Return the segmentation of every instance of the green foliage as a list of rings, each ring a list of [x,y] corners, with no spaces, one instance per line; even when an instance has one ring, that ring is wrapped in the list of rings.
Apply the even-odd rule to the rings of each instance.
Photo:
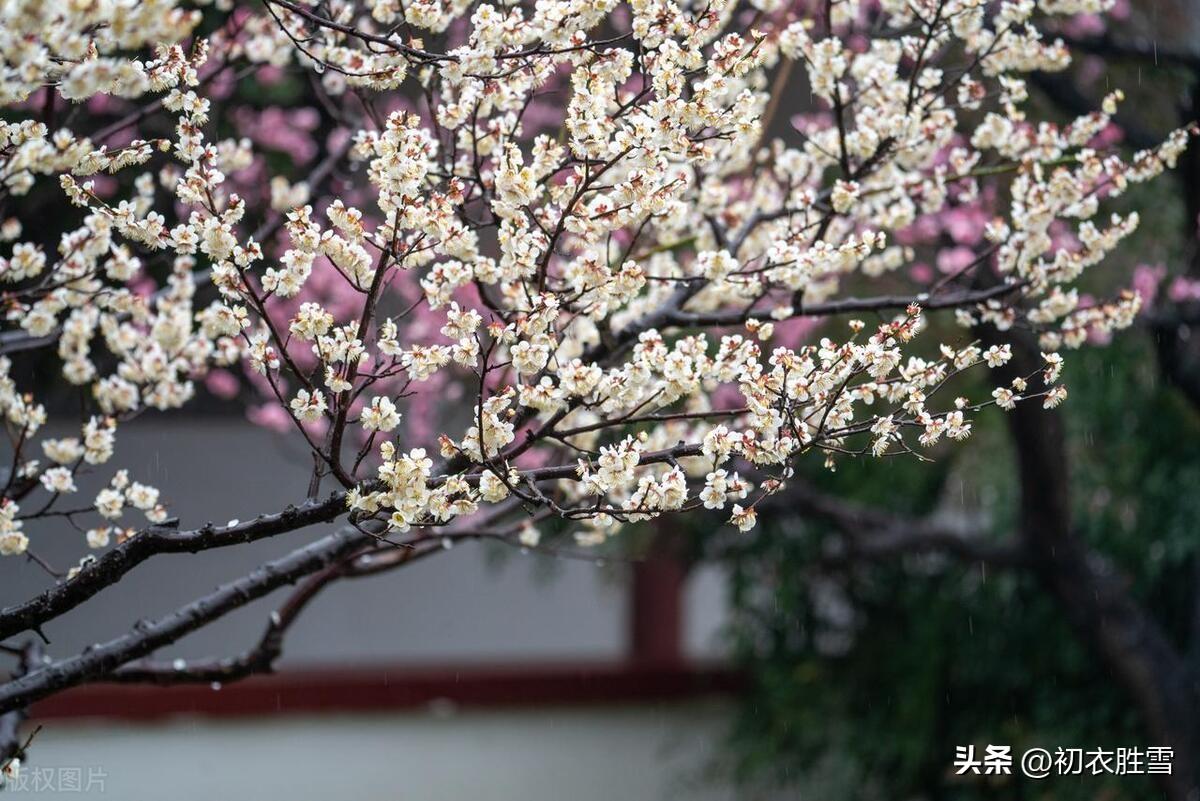
[[[1009,744],[1018,755],[1025,748],[1146,746],[1132,704],[1069,626],[1058,606],[1028,571],[986,570],[943,558],[909,556],[863,565],[830,560],[838,534],[810,521],[764,520],[769,528],[733,561],[734,643],[754,682],[733,736],[739,774],[746,780],[795,782],[822,798],[1158,798],[1157,789],[1144,777],[1045,780],[1036,784],[1014,777],[963,780],[952,773],[955,745]],[[1200,503],[1200,455],[1200,417],[1177,393],[1159,383],[1151,342],[1132,334],[1110,348],[1072,354],[1066,377],[1073,399],[1062,408],[1068,423],[1076,523],[1085,539],[1129,576],[1132,590],[1186,648]],[[819,487],[844,498],[916,514],[958,506],[987,513],[998,539],[1012,531],[1016,494],[1001,415],[983,415],[972,447],[947,452],[936,462],[858,460],[831,474],[809,476]]]

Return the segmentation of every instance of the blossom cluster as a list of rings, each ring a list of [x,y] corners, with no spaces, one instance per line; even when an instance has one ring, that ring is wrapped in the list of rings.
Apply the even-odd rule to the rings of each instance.
[[[109,462],[118,426],[144,412],[185,407],[203,379],[238,369],[316,455],[311,495],[329,478],[346,492],[348,514],[420,537],[460,519],[534,515],[516,536],[536,544],[538,521],[569,520],[579,544],[597,545],[625,524],[677,512],[720,509],[741,530],[753,528],[759,499],[785,489],[796,459],[818,450],[830,465],[853,455],[881,459],[968,438],[982,408],[1063,402],[1062,352],[1131,324],[1142,301],[1131,289],[1085,302],[1081,283],[1138,225],[1137,213],[1111,214],[1104,204],[1175,165],[1190,135],[1178,130],[1156,148],[1126,156],[1099,141],[1123,96],[1113,91],[1096,111],[1063,125],[1031,119],[1026,73],[1067,69],[1069,49],[1043,32],[1044,19],[1104,11],[1105,0],[921,0],[829,3],[560,0],[505,3],[266,0],[263,10],[209,8],[211,35],[196,37],[202,15],[168,0],[4,3],[2,103],[19,118],[0,123],[0,174],[7,200],[48,179],[72,206],[71,224],[49,244],[14,219],[3,224],[0,276],[6,298],[0,404],[16,453],[0,508],[0,554],[20,554],[31,546],[23,524],[77,491],[77,475]],[[230,74],[310,76],[329,128],[325,167],[298,174],[271,167],[252,137],[221,137],[216,87]],[[990,192],[1005,199],[959,267],[931,285],[910,282],[913,227]],[[12,359],[40,345],[49,348],[63,384],[86,390],[79,436],[40,439],[44,459],[27,453],[48,418],[47,406],[19,387]],[[117,522],[131,508],[156,524],[168,516],[157,491],[119,470],[92,502],[67,514],[97,518],[82,529],[94,549],[136,533]],[[1034,374],[991,380],[1030,331],[1043,354]],[[783,135],[771,123],[805,80],[815,108]],[[114,125],[88,121],[99,100],[133,110]],[[983,346],[981,330],[1005,341]]]

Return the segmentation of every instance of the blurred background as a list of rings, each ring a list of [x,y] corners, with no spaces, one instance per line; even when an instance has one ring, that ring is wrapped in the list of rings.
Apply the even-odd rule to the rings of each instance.
[[[55,786],[81,768],[84,785],[118,798],[182,797],[392,797],[401,785],[407,798],[460,798],[486,784],[492,798],[554,799],[569,787],[573,798],[729,797],[706,783],[710,763],[724,737],[741,680],[730,666],[723,628],[728,612],[723,567],[700,565],[686,577],[676,560],[652,556],[635,563],[617,553],[611,563],[521,553],[506,546],[466,544],[398,572],[330,588],[290,632],[278,675],[229,685],[158,688],[96,684],[48,700],[32,713],[41,726],[25,773],[30,794],[38,777]],[[138,421],[124,433],[116,459],[164,490],[185,527],[205,523],[215,508],[238,517],[288,505],[308,482],[309,462],[293,441],[235,416],[214,415],[179,421]],[[313,529],[233,549],[150,561],[132,576],[45,628],[51,653],[66,655],[125,628],[132,609],[154,618],[312,537]],[[271,611],[289,595],[286,588],[183,640],[162,656],[189,658],[236,652],[256,642]],[[44,573],[7,569],[1,585],[3,605],[31,596],[46,583]],[[51,564],[69,564],[80,555],[76,534],[66,533],[38,551]]]
[[[1132,279],[1146,301],[1139,324],[1112,343],[1092,343],[1066,359],[1071,398],[1055,416],[980,415],[970,447],[937,450],[932,461],[845,462],[832,474],[814,460],[801,464],[797,490],[745,538],[709,521],[630,532],[595,560],[525,554],[500,546],[466,545],[402,571],[333,587],[309,609],[291,634],[279,674],[224,687],[139,688],[93,684],[44,701],[32,713],[40,725],[22,793],[80,790],[130,799],[239,797],[457,799],[479,794],[498,799],[818,798],[823,799],[1184,799],[1200,785],[1200,303],[1200,154],[1194,146],[1174,173],[1119,200],[1141,211],[1141,229],[1095,276],[1096,292]],[[1051,119],[1067,120],[1094,107],[1112,86],[1128,97],[1109,138],[1129,150],[1152,146],[1172,128],[1200,118],[1200,4],[1192,0],[1121,1],[1107,22],[1087,17],[1062,31],[1079,56],[1067,74],[1034,76],[1031,103]],[[160,488],[184,526],[283,507],[308,483],[308,454],[245,409],[244,395],[215,386],[188,419],[147,417],[125,428],[116,461]],[[125,628],[131,605],[159,615],[311,537],[311,531],[177,560],[165,556],[45,630],[54,653],[67,654]],[[1175,776],[1069,777],[1030,784],[1012,776],[958,778],[952,766],[956,745],[1109,748],[1170,743],[1176,749]],[[977,209],[928,220],[912,237],[915,281],[949,271],[989,216],[986,196]],[[256,640],[276,595],[182,641],[167,657],[234,653]],[[6,559],[0,563],[0,604],[25,599],[45,585],[44,575]],[[797,70],[771,133],[786,137],[806,121],[808,92]],[[303,90],[281,83],[280,131],[309,124],[286,109],[304,105]],[[78,536],[68,531],[38,554],[61,564],[78,559]]]

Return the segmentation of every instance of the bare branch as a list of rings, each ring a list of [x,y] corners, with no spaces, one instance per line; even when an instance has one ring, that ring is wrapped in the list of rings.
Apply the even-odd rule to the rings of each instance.
[[[913,517],[854,503],[820,492],[801,482],[790,482],[785,490],[763,503],[779,515],[791,513],[821,519],[837,527],[844,535],[848,557],[872,560],[910,553],[938,553],[968,562],[980,562],[1003,567],[1016,567],[1028,563],[1022,546],[1013,540],[999,541],[985,539],[986,527],[956,524],[933,517]]]
[[[321,591],[337,580],[375,574],[379,569],[369,562],[363,564],[351,554],[351,558],[337,561],[305,580],[271,616],[259,641],[251,648],[234,657],[216,659],[164,661],[149,659],[135,661],[111,673],[98,676],[95,681],[121,683],[147,683],[162,686],[190,683],[229,683],[252,675],[273,672],[277,660],[282,656],[287,632]],[[399,549],[399,558],[389,561],[386,569],[396,569],[443,550],[440,541]]]
[[[0,714],[0,768],[15,758],[21,758],[24,747],[21,738],[20,728],[28,716],[27,707],[22,706]],[[21,677],[34,670],[42,662],[43,654],[40,642],[32,639],[22,647],[18,664],[13,676]]]
[[[338,531],[278,559],[265,563],[247,576],[225,585],[158,620],[137,624],[132,632],[90,649],[76,656],[56,662],[0,685],[0,713],[12,711],[56,692],[108,673],[134,659],[145,656],[226,614],[301,578],[317,572],[373,543],[371,534],[354,527],[344,527]]]
[[[328,522],[346,512],[344,493],[335,493],[320,501],[312,501],[230,526],[217,527],[210,524],[198,529],[179,531],[155,525],[143,530],[82,568],[74,578],[48,590],[28,601],[0,610],[0,640],[28,630],[36,630],[45,623],[73,609],[102,590],[114,584],[135,567],[153,555],[167,553],[192,553],[251,542],[318,523]]]

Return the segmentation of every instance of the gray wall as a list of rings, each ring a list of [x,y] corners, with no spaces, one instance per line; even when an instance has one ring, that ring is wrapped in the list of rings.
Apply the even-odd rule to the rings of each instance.
[[[307,611],[289,638],[284,664],[615,659],[624,654],[628,609],[625,567],[526,555],[500,544],[466,544],[394,573],[333,585]],[[132,479],[157,485],[183,527],[245,518],[303,500],[311,460],[295,441],[237,419],[158,416],[137,421],[119,430],[117,458],[98,471],[95,481],[106,482],[116,466],[128,467]],[[52,654],[61,655],[123,633],[139,617],[156,617],[271,558],[327,532],[327,525],[253,544],[199,554],[158,556],[77,610],[45,627]],[[285,589],[180,642],[162,656],[230,655],[255,641],[270,611],[286,593]],[[717,633],[725,614],[723,588],[718,574],[708,569],[694,577],[688,588],[686,642],[695,656],[712,657],[720,653]],[[88,552],[83,536],[61,521],[30,525],[31,548],[58,568],[68,567]],[[53,580],[24,558],[0,558],[0,604],[26,599]]]

